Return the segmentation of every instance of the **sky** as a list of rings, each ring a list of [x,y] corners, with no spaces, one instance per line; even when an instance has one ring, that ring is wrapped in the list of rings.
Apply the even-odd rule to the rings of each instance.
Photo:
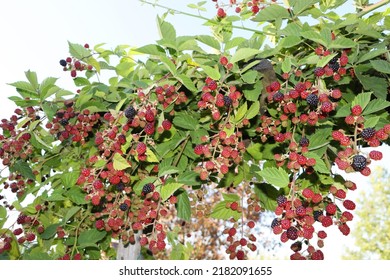
[[[120,44],[127,44],[134,47],[154,43],[159,37],[156,22],[156,14],[162,14],[164,10],[153,8],[148,5],[143,5],[137,0],[33,0],[14,0],[12,1],[0,1],[0,52],[2,56],[0,62],[0,119],[9,117],[16,107],[7,97],[16,94],[13,87],[6,84],[21,80],[25,80],[24,71],[30,70],[37,72],[39,81],[49,76],[60,78],[57,85],[65,87],[69,85],[69,76],[62,71],[59,61],[68,55],[68,41],[82,44],[87,43],[91,46],[105,42],[110,48]],[[178,35],[211,34],[206,26],[202,26],[203,21],[183,16],[175,15],[167,18],[175,27]],[[350,242],[352,238],[345,238],[336,229],[327,240],[324,252],[330,258],[339,258],[343,250],[341,245]],[[161,0],[160,4],[165,4],[179,10],[187,10],[186,4],[198,2],[194,0]],[[347,175],[364,187],[369,186],[368,179],[360,175]],[[384,166],[390,166],[390,151],[389,147],[382,148],[385,158],[380,164]],[[209,9],[214,13],[214,9]]]

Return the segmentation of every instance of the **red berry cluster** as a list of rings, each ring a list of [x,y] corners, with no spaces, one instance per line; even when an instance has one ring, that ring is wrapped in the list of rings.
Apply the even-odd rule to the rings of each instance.
[[[178,105],[186,103],[188,99],[184,91],[177,91],[175,86],[166,84],[162,85],[164,86],[158,86],[155,88],[155,92],[157,96],[157,100],[158,100],[160,104],[162,104],[164,109],[167,109],[170,105],[175,104],[173,105]]]
[[[72,57],[68,57],[65,59],[61,59],[59,63],[62,66],[64,71],[70,71],[71,78],[75,78],[77,76],[77,72],[88,71],[93,71],[93,66],[89,64],[84,63],[82,60]],[[85,43],[84,48],[89,49],[89,45]]]

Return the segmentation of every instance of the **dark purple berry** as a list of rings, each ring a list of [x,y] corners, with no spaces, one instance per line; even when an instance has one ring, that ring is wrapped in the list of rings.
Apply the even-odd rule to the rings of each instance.
[[[124,113],[126,117],[126,118],[131,119],[132,119],[136,116],[137,112],[132,106],[128,107],[124,112]]]
[[[299,144],[301,147],[305,147],[309,146],[309,142],[310,143],[308,138],[304,137],[302,137],[299,142]]]
[[[67,64],[66,60],[62,59],[61,59],[59,63],[60,63],[60,65],[64,67],[68,65]]]
[[[223,98],[225,107],[230,107],[232,104],[232,99],[228,96],[224,96]]]
[[[375,135],[376,131],[374,128],[367,128],[363,129],[361,133],[361,137],[366,140],[370,139],[371,138]]]
[[[296,240],[298,237],[298,229],[294,227],[290,227],[287,231],[287,237],[291,240]]]
[[[150,183],[144,185],[142,190],[142,194],[145,195],[153,191],[154,189],[154,185]]]
[[[338,70],[340,66],[338,62],[337,61],[334,63],[329,63],[328,66],[330,68],[335,72],[338,71]]]
[[[315,220],[315,221],[319,221],[319,217],[323,215],[323,211],[322,211],[317,210],[313,212],[313,216]]]
[[[312,93],[307,96],[306,100],[309,105],[309,106],[313,108],[318,106],[319,99],[317,95]]]
[[[356,171],[362,171],[366,166],[367,162],[366,158],[362,155],[355,155],[353,158],[351,166]]]
[[[284,196],[278,196],[277,199],[278,206],[285,206],[287,202],[287,198]]]
[[[125,203],[123,203],[119,206],[120,210],[125,211],[128,209],[128,205]]]
[[[273,101],[278,102],[282,101],[284,98],[284,96],[282,92],[279,91],[275,93],[272,98],[273,98]]]
[[[278,218],[274,218],[271,224],[271,228],[273,228],[280,225],[281,224],[279,219]]]
[[[120,182],[120,183],[116,185],[117,192],[118,191],[120,192],[124,190],[125,186],[123,182]]]

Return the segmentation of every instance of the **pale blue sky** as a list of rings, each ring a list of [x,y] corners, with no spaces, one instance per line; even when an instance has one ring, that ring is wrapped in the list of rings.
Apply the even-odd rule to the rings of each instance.
[[[154,42],[159,39],[156,23],[156,14],[162,14],[163,10],[155,9],[148,5],[141,5],[138,0],[14,0],[10,1],[0,1],[0,99],[1,108],[0,113],[0,118],[8,118],[15,108],[14,104],[6,98],[15,94],[14,89],[5,84],[24,79],[24,71],[29,70],[36,71],[40,80],[48,76],[58,77],[60,86],[69,85],[70,80],[68,75],[63,73],[58,61],[68,55],[68,48],[67,41],[83,44],[88,42],[91,46],[101,43],[106,43],[113,48],[119,44],[128,44],[134,46],[140,46]],[[203,21],[183,16],[169,16],[167,20],[173,23],[179,35],[210,34],[207,27],[201,26]],[[342,250],[342,244],[352,239],[345,238],[336,230],[328,238],[324,251],[328,258],[337,258]],[[194,0],[160,0],[160,3],[165,4],[180,10],[188,10],[185,5],[198,1]],[[362,188],[367,187],[368,181],[360,175],[354,175],[353,180],[361,182]],[[390,155],[389,148],[385,148],[385,159],[388,164]],[[286,255],[290,253],[287,245]],[[211,13],[215,13],[215,9],[211,9]],[[208,7],[213,7],[210,3]]]

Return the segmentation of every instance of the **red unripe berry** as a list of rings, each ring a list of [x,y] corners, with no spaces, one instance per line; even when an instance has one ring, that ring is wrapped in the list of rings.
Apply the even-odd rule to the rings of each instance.
[[[236,228],[230,228],[228,232],[229,236],[234,236],[235,235],[237,231]]]
[[[356,105],[352,107],[351,110],[352,115],[357,116],[358,116],[362,113],[362,109],[360,105]]]
[[[221,56],[219,60],[220,64],[224,66],[228,64],[228,60],[226,56]]]
[[[231,209],[235,211],[236,211],[238,207],[238,203],[236,202],[232,202],[230,206]]]
[[[356,206],[354,202],[350,200],[344,200],[343,205],[347,210],[354,210]]]
[[[255,222],[253,221],[249,221],[247,224],[249,228],[254,228],[255,226]]]

